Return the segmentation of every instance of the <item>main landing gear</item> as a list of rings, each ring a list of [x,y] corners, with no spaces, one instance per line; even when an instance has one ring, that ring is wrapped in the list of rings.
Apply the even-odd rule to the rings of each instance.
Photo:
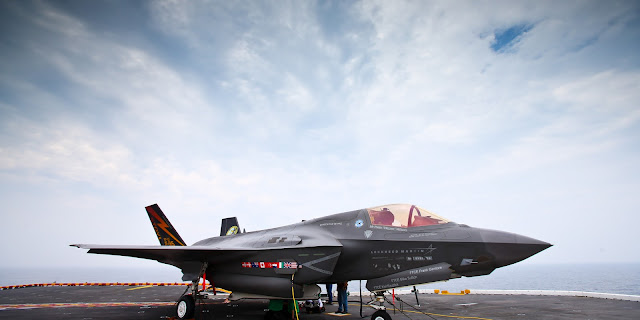
[[[179,300],[176,307],[177,315],[179,319],[188,319],[193,318],[195,310],[195,301],[192,295],[188,294],[189,295],[183,295]]]
[[[203,297],[198,289],[198,283],[199,279],[203,276],[207,268],[208,263],[204,262],[202,266],[198,278],[192,281],[191,286],[187,288],[177,302],[176,307],[176,313],[178,319],[192,319],[194,316],[196,307],[195,300]],[[191,288],[191,293],[187,293]]]

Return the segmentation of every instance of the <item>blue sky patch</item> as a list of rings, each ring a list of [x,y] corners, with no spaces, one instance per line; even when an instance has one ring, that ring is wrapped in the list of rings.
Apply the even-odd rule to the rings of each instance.
[[[529,31],[533,28],[533,25],[527,24],[522,24],[518,25],[515,25],[506,29],[498,30],[495,31],[495,40],[491,45],[491,49],[495,52],[503,52],[507,49],[512,47],[516,43],[518,42],[520,37],[525,33]]]

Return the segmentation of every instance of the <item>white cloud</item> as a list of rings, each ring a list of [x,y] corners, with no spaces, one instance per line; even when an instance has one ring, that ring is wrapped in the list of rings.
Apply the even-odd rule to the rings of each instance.
[[[0,162],[1,170],[17,174],[32,173],[35,179],[39,176],[45,179],[36,182],[44,183],[52,178],[56,179],[106,184],[113,186],[128,185],[134,181],[129,174],[131,167],[128,160],[132,155],[130,151],[119,145],[115,145],[96,135],[87,128],[67,123],[59,123],[55,126],[44,127],[39,123],[23,120],[14,122],[12,126],[15,133],[20,132],[21,144],[5,145],[1,150],[3,156]]]
[[[580,78],[575,79],[568,83],[559,86],[553,90],[554,97],[560,101],[566,103],[571,110],[575,112],[591,112],[603,114],[612,113],[624,113],[636,110],[640,107],[640,73],[636,72],[631,72],[608,70]]]

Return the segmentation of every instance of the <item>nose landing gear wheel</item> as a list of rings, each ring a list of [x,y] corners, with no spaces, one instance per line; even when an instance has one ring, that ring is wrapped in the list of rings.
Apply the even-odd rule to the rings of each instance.
[[[374,312],[372,316],[371,315],[371,320],[392,320],[391,316],[385,311],[383,310],[379,310],[375,312]]]
[[[193,318],[194,313],[195,309],[195,303],[193,297],[190,295],[185,295],[180,298],[177,304],[176,311],[177,311],[177,315],[179,319],[186,319]]]

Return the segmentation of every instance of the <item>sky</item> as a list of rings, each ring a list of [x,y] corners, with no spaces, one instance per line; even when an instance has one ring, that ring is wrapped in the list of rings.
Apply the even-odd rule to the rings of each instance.
[[[157,240],[143,207],[157,202],[188,244],[219,234],[221,218],[236,216],[246,232],[270,228],[336,213],[392,203],[413,203],[454,221],[476,227],[510,231],[553,243],[553,247],[521,263],[640,263],[640,48],[640,3],[634,1],[34,1],[0,0],[0,267],[157,266],[155,261],[90,254],[68,245],[76,243],[156,245]]]

